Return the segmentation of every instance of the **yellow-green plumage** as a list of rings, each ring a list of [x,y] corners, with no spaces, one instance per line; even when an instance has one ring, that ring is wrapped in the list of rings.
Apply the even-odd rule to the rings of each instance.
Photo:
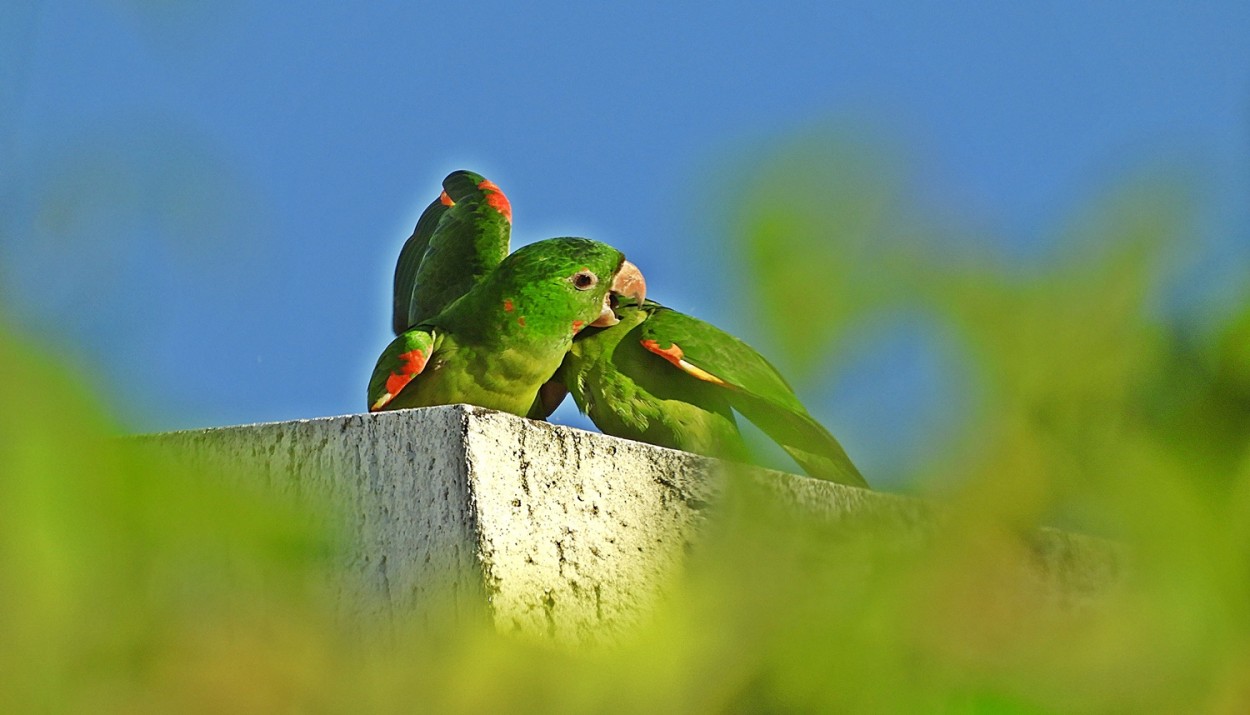
[[[422,214],[412,235],[402,247],[396,268],[393,292],[393,330],[397,334],[435,316],[492,271],[509,252],[512,207],[498,186],[476,173],[458,169],[443,179],[443,193]]]
[[[606,244],[579,238],[555,238],[525,246],[504,259],[497,268],[439,314],[401,334],[382,352],[367,391],[370,410],[438,405],[464,402],[525,416],[541,386],[558,367],[577,330],[598,319],[614,278],[625,264],[623,254]],[[594,277],[593,286],[578,285],[588,273]],[[414,349],[423,351],[419,359],[411,357]]]
[[[712,456],[741,460],[747,454],[733,414],[740,413],[781,445],[809,475],[858,486],[868,485],[835,438],[810,415],[778,372],[751,346],[703,321],[648,301],[642,305],[622,305],[618,310],[620,324],[579,335],[555,376],[572,394],[579,407],[604,433]]]
[[[747,452],[726,395],[719,386],[680,374],[662,359],[642,346],[642,326],[650,313],[640,308],[623,308],[618,310],[621,321],[617,326],[589,331],[575,341],[555,377],[569,389],[578,406],[604,433],[676,449],[740,460]]]

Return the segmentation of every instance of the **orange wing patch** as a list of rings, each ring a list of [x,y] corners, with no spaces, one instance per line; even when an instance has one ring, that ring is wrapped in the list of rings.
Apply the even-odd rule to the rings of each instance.
[[[427,362],[427,358],[422,350],[417,349],[398,355],[401,364],[398,372],[392,372],[386,382],[386,392],[370,406],[370,411],[378,411],[387,404],[423,370]]]
[[[660,356],[683,371],[699,379],[723,386],[728,385],[725,381],[684,360],[684,354],[681,348],[674,342],[669,348],[660,348],[656,340],[647,339],[640,341],[642,346],[649,351]]]
[[[454,202],[446,192],[447,191],[442,191],[439,197],[439,200],[442,205],[450,207],[454,205]]]
[[[476,186],[487,194],[485,198],[487,204],[500,213],[510,224],[512,221],[512,213],[509,201],[497,185],[488,180],[484,180]]]

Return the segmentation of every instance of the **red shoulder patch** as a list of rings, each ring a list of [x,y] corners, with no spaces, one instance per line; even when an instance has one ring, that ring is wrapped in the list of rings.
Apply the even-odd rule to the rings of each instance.
[[[489,180],[483,180],[477,187],[486,193],[486,203],[500,213],[510,224],[512,221],[512,213],[509,201],[499,187]]]
[[[398,356],[403,364],[400,369],[404,374],[413,375],[419,374],[424,368],[427,361],[426,357],[421,349],[415,349]]]
[[[684,359],[684,352],[675,342],[668,348],[661,348],[657,340],[645,339],[639,342],[647,350],[661,357],[688,374],[698,379],[714,383],[722,386],[727,385],[725,381],[690,363]]]
[[[454,202],[446,192],[447,191],[442,191],[439,197],[440,203],[445,206],[453,206]]]
[[[423,351],[418,348],[398,356],[401,364],[398,372],[392,372],[386,383],[387,394],[386,403],[396,395],[417,375],[421,373],[425,366],[427,361]]]
[[[684,353],[676,343],[672,344],[670,348],[664,349],[659,347],[658,341],[650,339],[645,339],[640,342],[644,348],[651,352],[661,356],[674,365],[680,367]]]
[[[387,393],[392,397],[400,392],[414,377],[410,375],[403,375],[393,372],[388,378],[386,384]]]

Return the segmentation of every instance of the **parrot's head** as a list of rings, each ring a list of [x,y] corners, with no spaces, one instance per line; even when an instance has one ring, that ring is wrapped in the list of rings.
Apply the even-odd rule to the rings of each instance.
[[[636,266],[625,260],[623,253],[607,244],[583,238],[564,237],[544,240],[522,247],[506,258],[497,271],[508,279],[507,291],[516,298],[508,303],[513,310],[524,313],[529,324],[537,326],[537,321],[545,321],[576,332],[587,326],[604,327],[618,322],[612,307],[614,296],[624,296],[641,301],[645,295],[645,280]]]
[[[644,276],[636,266],[628,261],[624,261],[615,275],[599,317],[590,324],[594,327],[607,327],[620,322],[614,310],[619,305],[640,305],[645,301],[646,286]]]

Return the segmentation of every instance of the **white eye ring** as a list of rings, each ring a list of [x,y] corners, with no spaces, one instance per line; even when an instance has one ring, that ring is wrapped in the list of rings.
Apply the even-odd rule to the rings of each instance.
[[[598,277],[588,269],[584,269],[573,275],[570,279],[576,289],[583,291],[591,289],[598,283]]]

